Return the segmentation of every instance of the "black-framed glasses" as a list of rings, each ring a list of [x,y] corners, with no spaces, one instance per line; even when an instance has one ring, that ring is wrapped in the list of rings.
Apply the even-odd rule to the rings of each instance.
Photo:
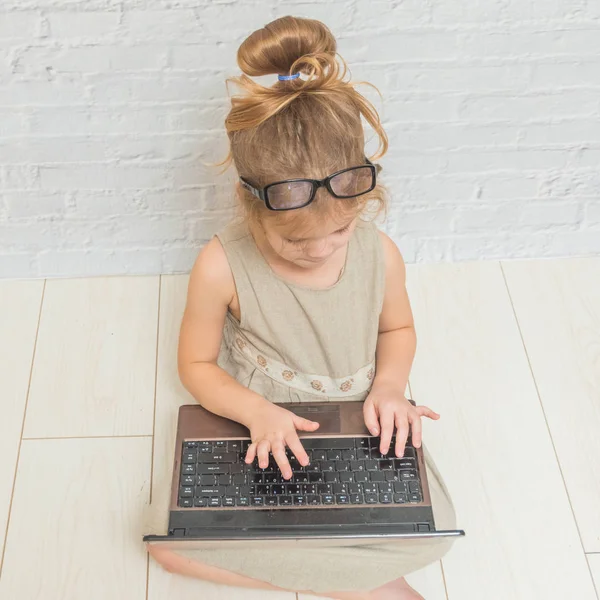
[[[268,209],[275,211],[281,211],[297,209],[307,206],[314,200],[317,190],[321,187],[325,187],[331,195],[337,198],[351,198],[363,195],[373,190],[376,185],[376,176],[380,169],[380,165],[375,165],[365,158],[367,164],[341,170],[321,180],[309,179],[290,179],[272,183],[263,188],[254,187],[244,178],[240,177],[241,185],[255,196],[265,202]]]

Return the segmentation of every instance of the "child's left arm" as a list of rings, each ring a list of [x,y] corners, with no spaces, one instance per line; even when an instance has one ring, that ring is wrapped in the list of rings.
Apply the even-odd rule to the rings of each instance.
[[[379,322],[379,333],[376,351],[376,374],[371,391],[364,404],[363,410],[366,425],[373,435],[380,435],[381,439],[380,450],[383,454],[388,452],[393,432],[397,428],[395,456],[402,456],[411,425],[413,445],[418,448],[421,444],[421,415],[437,420],[440,415],[425,406],[414,407],[405,397],[405,391],[416,348],[416,336],[413,317],[405,285],[406,270],[401,254],[392,240],[380,231],[385,256],[386,270],[385,294]]]

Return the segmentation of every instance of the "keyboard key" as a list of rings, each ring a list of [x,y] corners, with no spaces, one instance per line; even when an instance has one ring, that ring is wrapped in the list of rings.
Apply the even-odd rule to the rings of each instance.
[[[396,470],[403,469],[416,469],[416,459],[412,458],[404,458],[400,459],[394,459],[394,467]]]
[[[314,483],[322,483],[324,482],[324,478],[323,473],[317,472],[310,472],[312,473],[308,473],[309,477],[309,482]]]
[[[398,493],[406,493],[408,490],[407,484],[403,481],[398,481],[393,484],[394,488],[394,491]]]
[[[303,495],[307,495],[316,494],[317,492],[317,485],[315,484],[303,484],[302,487],[301,492]]]
[[[313,450],[312,455],[312,460],[317,461],[326,461],[327,459],[327,452],[324,450]]]
[[[394,493],[393,496],[394,503],[407,503],[408,501],[408,497],[406,493]]]
[[[259,484],[264,483],[264,477],[263,473],[252,473],[249,479],[249,483]]]
[[[406,481],[407,480],[416,480],[417,478],[417,474],[416,470],[401,470],[399,471],[401,479]]]
[[[211,453],[200,453],[198,456],[198,462],[223,463],[230,463],[237,462],[238,458],[238,454],[234,452],[217,452]]]
[[[348,488],[347,484],[343,484],[339,483],[340,484],[333,484],[333,490],[334,494],[347,494],[348,492]]]
[[[236,498],[236,505],[239,506],[249,506],[249,497],[245,496],[240,496]]]
[[[331,471],[336,471],[336,464],[335,460],[327,460],[329,461],[324,461],[320,463],[320,470],[324,472]]]
[[[232,483],[232,479],[231,475],[227,474],[223,474],[218,476],[218,484],[221,485],[231,485]]]
[[[332,494],[333,492],[333,488],[332,484],[325,483],[323,484],[318,484],[317,487],[317,491],[320,495],[327,494]]]
[[[179,494],[179,496],[184,498],[193,497],[194,495],[194,491],[193,487],[189,486],[183,486],[185,487],[180,487]]]
[[[355,472],[354,475],[354,479],[357,483],[361,483],[368,482],[369,480],[369,475],[370,474],[365,471],[363,472]]]
[[[182,467],[182,474],[187,475],[194,475],[196,472],[196,465],[194,464],[184,464]]]
[[[279,505],[282,506],[291,506],[292,504],[292,497],[288,495],[280,495],[282,496],[278,496]]]
[[[370,457],[369,452],[367,448],[357,448],[356,453],[356,459],[359,460],[369,459]]]
[[[321,462],[319,461],[314,461],[305,467],[305,471],[310,474],[310,473],[319,472],[321,471]]]
[[[217,476],[213,475],[201,475],[197,477],[197,479],[198,485],[209,486],[213,486],[218,484],[217,481]]]
[[[378,437],[369,437],[368,440],[368,444],[370,448],[378,448],[380,445],[380,438]]]
[[[362,471],[366,470],[366,466],[364,460],[352,460],[354,461],[350,461],[350,468],[353,472]]]
[[[324,481],[327,483],[334,483],[339,482],[340,478],[339,479],[340,474],[336,471],[329,471],[324,473]]]
[[[232,440],[228,441],[228,451],[234,451],[238,453],[241,451],[242,444],[242,440]]]
[[[379,493],[392,493],[393,489],[393,487],[391,483],[387,482],[379,482],[378,485]]]
[[[237,474],[232,476],[232,483],[235,485],[241,485],[246,484],[248,480],[246,474]]]
[[[298,483],[304,483],[308,482],[308,473],[304,472],[293,471],[293,480]]]
[[[221,506],[221,498],[217,496],[213,496],[208,498],[208,506],[211,507],[217,507]]]
[[[409,446],[405,446],[403,458],[416,458],[416,452],[415,448]]]
[[[200,496],[204,495],[211,496],[211,495],[218,496],[224,495],[226,488],[225,486],[197,486],[195,492],[195,496]]]
[[[230,465],[230,472],[232,475],[236,474],[243,473],[243,471],[244,465],[238,462],[235,463]]]
[[[374,504],[378,503],[378,495],[373,493],[365,493],[364,498],[366,504]]]
[[[226,507],[231,507],[235,506],[235,498],[232,496],[225,496],[223,499],[223,506]]]
[[[340,472],[339,475],[339,481],[342,483],[347,483],[354,482],[354,474],[351,472]]]
[[[297,495],[293,496],[293,504],[299,506],[303,506],[307,504],[307,497],[303,495]]]
[[[217,442],[213,442],[215,447],[227,449],[227,441],[215,441]]]
[[[341,460],[342,458],[342,450],[340,449],[336,449],[332,450],[328,450],[327,453],[327,457],[329,461],[334,461]]]
[[[378,461],[376,460],[365,460],[365,469],[368,471],[376,471],[378,468]]]
[[[421,491],[420,486],[418,481],[409,481],[408,484],[408,488],[410,493],[420,493]]]
[[[319,495],[313,494],[315,495],[308,495],[307,499],[307,503],[310,505],[320,505],[321,501],[321,499]]]
[[[369,438],[367,437],[364,437],[360,438],[356,438],[355,440],[355,444],[357,449],[364,448],[368,448],[369,446]]]
[[[409,494],[409,499],[411,503],[417,503],[422,502],[422,499],[421,494],[413,493],[411,494]]]
[[[271,492],[269,492],[273,495],[283,495],[285,492],[285,486],[280,484],[276,485],[272,485],[271,488]]]
[[[375,483],[368,482],[363,484],[363,489],[365,494],[377,494],[378,492],[378,488],[376,483]]]
[[[301,492],[301,485],[297,484],[287,484],[285,487],[285,493],[289,495],[293,495],[300,494]]]
[[[197,456],[196,452],[184,452],[182,462],[185,464],[192,464],[196,462]]]
[[[341,460],[336,462],[335,466],[337,471],[348,471],[350,468],[350,462],[348,461],[341,461]]]
[[[347,461],[352,461],[356,460],[356,451],[357,450],[354,449],[350,450],[343,450],[342,453],[342,460]]]
[[[327,450],[334,449],[349,449],[354,448],[354,438],[301,438],[301,441],[305,449],[323,449]]]
[[[379,469],[382,470],[390,470],[394,468],[393,460],[385,459],[379,462]]]
[[[264,498],[261,496],[252,496],[251,499],[251,504],[254,506],[263,506],[264,504]]]
[[[379,498],[379,502],[384,504],[391,503],[392,501],[392,494],[390,493],[380,493]]]
[[[381,482],[385,481],[385,476],[383,472],[379,471],[373,471],[371,472],[370,473],[370,480],[373,482]]]
[[[336,494],[336,503],[339,504],[349,504],[350,502],[350,497],[346,494]]]
[[[181,478],[180,484],[183,485],[187,486],[194,485],[196,480],[195,476],[191,475],[186,475]]]
[[[325,494],[321,496],[322,502],[322,504],[326,505],[330,505],[335,504],[335,496],[331,494]]]
[[[270,495],[265,498],[265,505],[268,506],[277,506],[278,502],[278,498],[279,497]]]
[[[257,485],[256,488],[255,494],[260,495],[266,496],[271,494],[271,487],[272,486],[263,484],[261,485]]]
[[[398,471],[393,470],[389,470],[384,472],[384,477],[386,481],[391,482],[397,481],[399,480],[399,476]]]
[[[194,506],[197,507],[206,507],[208,504],[208,498],[206,497],[198,497],[194,498]]]
[[[356,494],[362,494],[363,490],[363,486],[357,483],[353,483],[348,485],[348,490],[351,495]]]
[[[199,463],[197,467],[197,472],[200,474],[220,474],[229,473],[229,465],[224,464],[212,463]]]
[[[200,446],[199,449],[199,454],[210,454],[214,451],[213,450],[212,446]]]
[[[197,449],[199,444],[195,441],[191,441],[189,442],[185,442],[183,443],[183,447],[186,449],[193,449],[191,448]]]
[[[189,508],[193,506],[193,498],[185,497],[187,498],[179,498],[179,505],[180,507]]]
[[[350,500],[352,504],[360,504],[364,503],[364,498],[362,494],[358,493],[359,494],[350,494]]]

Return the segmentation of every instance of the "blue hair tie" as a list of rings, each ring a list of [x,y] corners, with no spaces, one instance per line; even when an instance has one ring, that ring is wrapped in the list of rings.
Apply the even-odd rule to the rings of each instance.
[[[300,73],[299,72],[292,75],[278,75],[278,80],[281,81],[285,81],[297,79],[300,75]]]

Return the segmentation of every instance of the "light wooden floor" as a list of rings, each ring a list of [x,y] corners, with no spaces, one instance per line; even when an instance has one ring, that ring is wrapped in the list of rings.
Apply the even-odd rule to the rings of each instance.
[[[420,344],[410,383],[412,397],[442,413],[439,423],[425,422],[425,438],[455,501],[460,526],[468,532],[443,561],[407,578],[429,600],[594,600],[600,587],[600,259],[410,266],[408,280]],[[176,379],[175,348],[188,278],[182,276],[0,282],[0,547],[2,551],[1,600],[188,600],[295,599],[295,594],[240,591],[169,575],[147,560],[142,543],[142,512],[151,494],[165,494],[154,482],[163,479],[171,458],[177,405],[192,401]]]

